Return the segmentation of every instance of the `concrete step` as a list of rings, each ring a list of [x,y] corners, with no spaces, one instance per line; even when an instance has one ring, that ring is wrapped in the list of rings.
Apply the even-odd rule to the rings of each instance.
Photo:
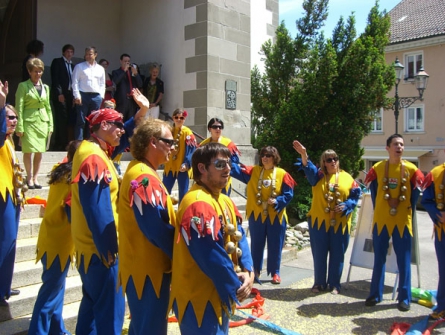
[[[32,313],[36,298],[41,285],[40,283],[27,286],[20,287],[20,295],[11,297],[8,301],[9,307],[0,307],[0,322],[5,321],[11,318],[16,318],[31,314]],[[66,304],[72,303],[80,300],[82,296],[81,284],[81,280],[79,276],[72,276],[66,278],[66,288],[64,302]],[[4,334],[0,329],[0,334]]]
[[[37,237],[31,237],[29,238],[25,238],[17,240],[16,252],[16,256],[15,261],[17,263],[27,261],[31,261],[35,260],[36,254],[36,249]]]
[[[34,237],[37,237],[38,235],[42,219],[42,218],[38,217],[28,218],[23,218],[23,216],[21,216],[19,224],[18,235],[17,239],[22,239]]]
[[[23,316],[17,317],[0,323],[0,334],[5,335],[27,335],[28,330],[32,314],[28,314]],[[80,304],[80,300],[72,303],[65,304],[63,310],[63,317],[65,324],[66,329],[74,335],[76,325],[78,312]],[[0,310],[2,309],[0,306]]]
[[[12,284],[12,288],[18,288],[31,285],[37,284],[41,284],[42,267],[42,263],[40,261],[36,263],[35,260],[28,260],[30,261],[16,262],[14,268],[14,274]],[[76,267],[70,266],[67,276],[70,277],[79,275]]]

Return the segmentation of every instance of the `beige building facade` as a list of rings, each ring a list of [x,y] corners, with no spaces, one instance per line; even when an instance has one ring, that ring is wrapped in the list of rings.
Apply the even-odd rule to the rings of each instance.
[[[445,4],[439,0],[409,1],[403,0],[394,9],[389,12],[391,19],[391,41],[386,50],[386,60],[388,64],[393,64],[397,57],[404,66],[403,79],[399,82],[398,91],[399,97],[418,97],[419,93],[415,87],[413,77],[422,66],[429,75],[429,81],[422,100],[417,100],[409,107],[401,108],[398,120],[398,133],[404,137],[405,147],[404,158],[415,163],[424,172],[430,171],[434,166],[445,162],[445,88],[442,81],[445,76],[445,18],[444,11]],[[395,122],[394,109],[377,111],[371,133],[361,142],[364,149],[365,170],[368,171],[374,163],[388,157],[385,147],[387,138],[395,132]],[[394,98],[396,92],[394,88],[388,93],[388,97]]]

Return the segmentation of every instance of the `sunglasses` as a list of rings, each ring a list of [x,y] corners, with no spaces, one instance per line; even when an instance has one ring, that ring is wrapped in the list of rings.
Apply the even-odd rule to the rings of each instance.
[[[18,119],[19,118],[15,115],[6,115],[7,119],[12,120]]]
[[[340,159],[337,157],[331,157],[329,158],[328,158],[324,161],[328,163],[336,162]]]
[[[264,157],[269,158],[273,157],[273,155],[271,154],[264,154],[260,156],[262,157],[260,158],[266,158]]]
[[[182,117],[175,116],[174,119],[177,120],[185,120],[185,117],[180,116]]]
[[[115,125],[115,126],[121,130],[125,129],[124,128],[124,124],[122,122],[118,121],[107,121],[107,123]]]
[[[168,139],[161,137],[159,137],[158,140],[162,141],[168,145],[170,147],[174,145],[175,141],[174,139]]]
[[[230,168],[230,159],[225,160],[223,159],[216,159],[212,164],[214,165],[217,170],[222,170],[226,168],[228,165]]]
[[[223,126],[221,125],[213,125],[209,128],[214,129],[223,129]]]

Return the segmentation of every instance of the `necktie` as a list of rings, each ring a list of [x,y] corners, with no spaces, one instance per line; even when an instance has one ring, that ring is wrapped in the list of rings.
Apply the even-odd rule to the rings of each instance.
[[[72,73],[71,62],[65,61],[66,65],[69,78],[69,83],[68,90],[72,90],[71,89]]]
[[[131,75],[130,73],[130,69],[128,69],[127,71],[128,81],[129,79],[130,92],[126,95],[131,96],[133,88]]]

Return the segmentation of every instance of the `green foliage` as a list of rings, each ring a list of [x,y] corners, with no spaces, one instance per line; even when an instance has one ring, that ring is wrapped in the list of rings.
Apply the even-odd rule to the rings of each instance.
[[[390,21],[385,12],[379,12],[378,3],[372,8],[368,17],[368,24],[364,33],[356,39],[355,18],[351,15],[346,21],[341,17],[330,40],[318,33],[327,15],[328,0],[304,0],[305,16],[296,22],[299,33],[293,40],[283,22],[277,29],[275,43],[268,42],[264,44],[262,50],[265,57],[265,73],[261,74],[257,68],[252,69],[252,143],[257,149],[269,144],[277,147],[282,158],[281,166],[291,172],[299,183],[291,210],[298,218],[303,218],[310,205],[310,186],[296,171],[293,165],[299,155],[292,149],[292,140],[297,139],[305,146],[313,162],[317,163],[322,152],[327,149],[334,149],[340,157],[342,168],[355,177],[363,167],[361,141],[369,133],[374,111],[388,104],[386,95],[393,85],[394,69],[385,63],[384,50],[389,41],[389,29]]]

